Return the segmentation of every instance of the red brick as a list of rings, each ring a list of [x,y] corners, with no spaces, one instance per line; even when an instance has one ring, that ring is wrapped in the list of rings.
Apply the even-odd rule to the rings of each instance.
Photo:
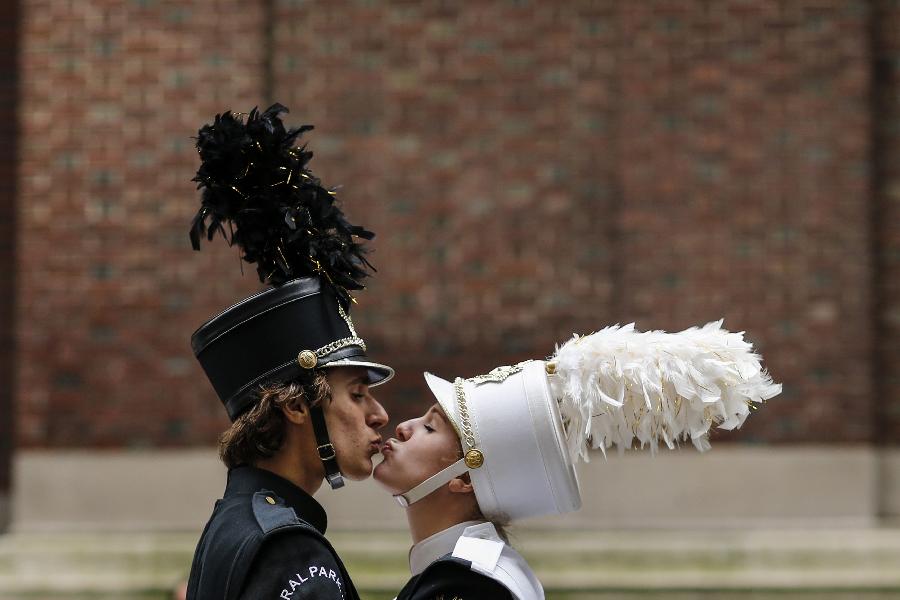
[[[397,420],[428,403],[420,371],[468,375],[524,358],[546,356],[557,341],[616,322],[674,330],[724,316],[727,328],[745,330],[787,392],[754,415],[744,430],[718,439],[778,442],[900,441],[900,284],[900,238],[896,88],[898,56],[896,3],[823,0],[712,3],[698,1],[514,3],[496,2],[275,3],[273,97],[291,108],[291,123],[312,123],[313,169],[328,185],[339,184],[348,215],[379,233],[372,259],[380,271],[360,300],[354,319],[377,355],[399,368],[397,380],[378,392]],[[227,108],[246,110],[265,101],[263,3],[244,0],[134,2],[37,0],[24,5],[19,196],[17,393],[18,442],[25,446],[176,446],[212,443],[226,419],[188,350],[189,335],[205,318],[258,287],[251,265],[240,278],[237,253],[221,243],[192,254],[185,232],[198,200],[189,180],[198,163],[189,137],[215,113]]]

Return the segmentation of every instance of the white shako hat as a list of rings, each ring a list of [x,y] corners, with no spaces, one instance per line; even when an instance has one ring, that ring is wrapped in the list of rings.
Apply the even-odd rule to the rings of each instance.
[[[588,462],[590,450],[617,446],[620,452],[636,444],[657,451],[660,440],[671,449],[688,438],[700,452],[709,449],[708,434],[713,424],[725,430],[741,427],[752,406],[780,394],[782,386],[774,383],[743,334],[724,331],[721,320],[675,333],[634,331],[634,324],[609,327],[587,336],[576,336],[559,347],[548,361],[535,360],[497,368],[484,375],[450,382],[426,372],[426,382],[460,437],[464,457],[397,498],[402,507],[412,504],[463,473],[469,473],[481,512],[489,519],[511,520],[577,510],[581,505],[580,491],[573,463],[580,459]]]
[[[512,520],[546,514],[568,513],[581,507],[580,491],[573,463],[568,452],[559,407],[551,391],[547,373],[548,363],[541,361],[528,361],[517,365],[500,367],[487,374],[469,379],[458,378],[452,383],[429,373],[424,374],[428,385],[457,431],[463,447],[464,457],[479,505],[484,515]]]

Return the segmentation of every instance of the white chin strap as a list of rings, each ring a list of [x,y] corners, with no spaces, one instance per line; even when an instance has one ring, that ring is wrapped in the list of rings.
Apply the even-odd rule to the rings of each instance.
[[[471,469],[466,463],[465,457],[452,464],[422,482],[404,494],[395,495],[394,498],[401,506],[405,508],[427,496],[449,482],[453,479],[467,472]]]

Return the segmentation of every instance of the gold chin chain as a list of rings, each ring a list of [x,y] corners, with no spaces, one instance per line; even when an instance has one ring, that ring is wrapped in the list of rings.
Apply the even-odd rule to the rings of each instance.
[[[483,453],[475,447],[475,440],[465,399],[464,384],[464,379],[457,377],[454,382],[454,386],[457,403],[457,407],[462,424],[464,441],[469,450],[465,454],[465,463],[470,468],[477,468],[481,467],[484,461]]]

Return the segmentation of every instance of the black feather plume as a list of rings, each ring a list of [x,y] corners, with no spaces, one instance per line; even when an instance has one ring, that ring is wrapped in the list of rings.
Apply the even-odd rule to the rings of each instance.
[[[243,260],[256,264],[261,282],[276,286],[298,277],[316,275],[331,283],[345,303],[350,298],[348,290],[363,289],[362,281],[373,268],[365,258],[366,248],[353,238],[373,239],[374,234],[362,227],[351,225],[335,202],[334,191],[325,188],[306,166],[312,156],[305,146],[295,148],[295,140],[313,126],[285,129],[279,115],[289,109],[279,104],[274,104],[261,114],[255,107],[244,121],[239,113],[226,112],[216,116],[213,125],[206,125],[199,130],[196,144],[202,163],[194,179],[202,190],[201,207],[191,223],[190,238],[194,249],[199,251],[202,237],[212,240],[217,230],[231,244],[240,246]]]

